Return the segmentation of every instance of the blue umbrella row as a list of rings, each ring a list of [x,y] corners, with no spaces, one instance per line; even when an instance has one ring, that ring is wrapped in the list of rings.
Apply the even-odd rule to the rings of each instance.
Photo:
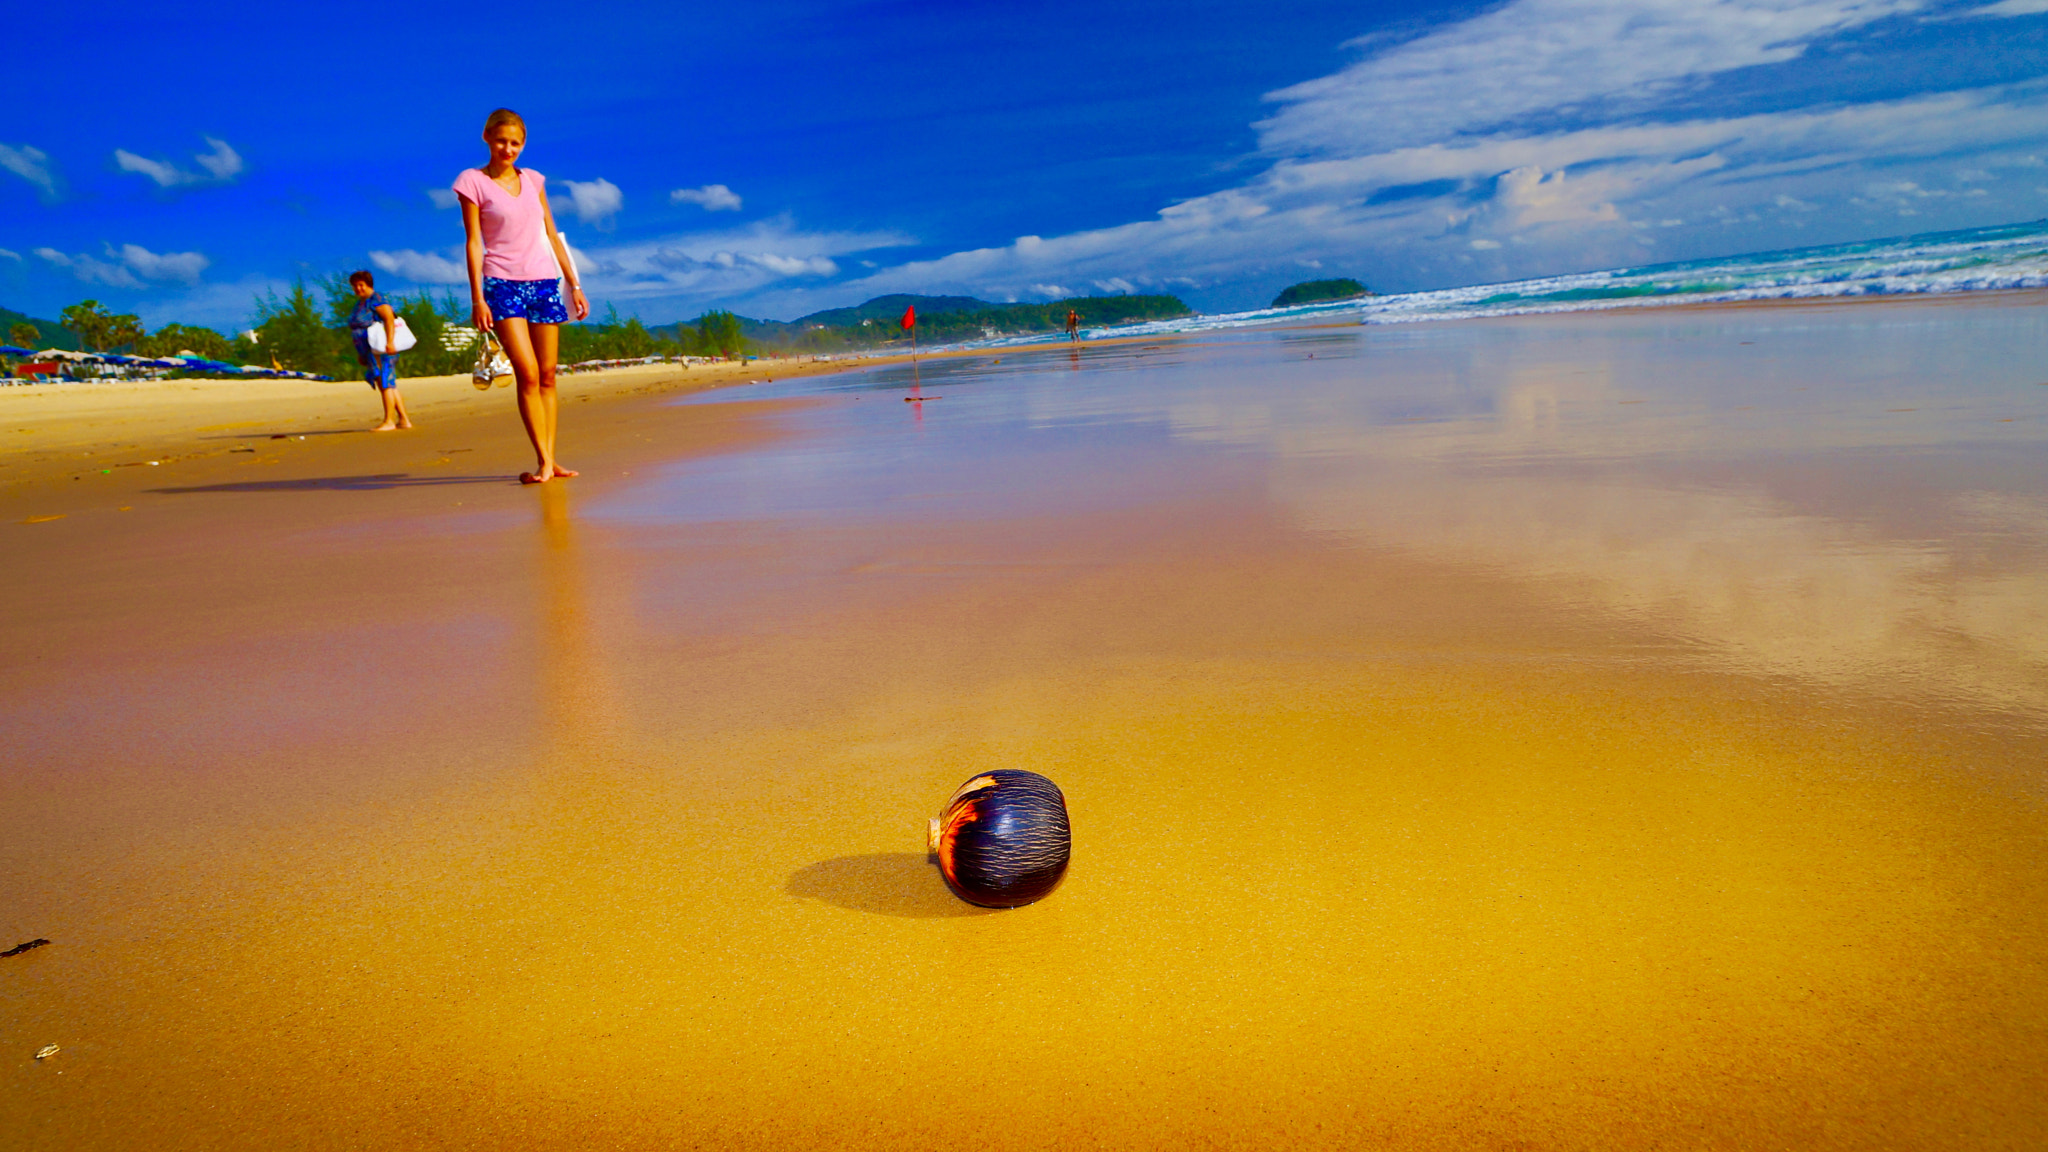
[[[0,345],[0,355],[24,357],[43,357],[68,361],[101,363],[125,367],[134,367],[287,379],[328,380],[332,377],[296,371],[248,365],[236,365],[194,356],[153,358],[128,356],[111,353],[85,353],[51,350],[40,352],[11,345]]]

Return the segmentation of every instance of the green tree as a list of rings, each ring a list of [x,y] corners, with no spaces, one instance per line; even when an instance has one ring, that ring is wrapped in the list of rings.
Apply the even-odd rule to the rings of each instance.
[[[412,297],[399,296],[390,298],[395,312],[404,319],[417,340],[416,347],[400,356],[397,368],[405,378],[466,373],[474,360],[474,346],[469,345],[453,350],[446,347],[445,337],[452,331],[466,326],[467,308],[459,309],[452,293],[438,300],[424,290]]]
[[[731,359],[745,351],[740,319],[729,311],[711,309],[695,320],[698,336],[698,346],[701,354],[716,355]]]
[[[1356,298],[1372,294],[1368,288],[1357,280],[1348,278],[1337,278],[1303,282],[1292,285],[1280,292],[1270,306],[1275,308]]]
[[[22,322],[11,326],[9,330],[9,341],[16,346],[33,349],[42,340],[40,330],[33,324]]]
[[[106,348],[117,348],[133,344],[144,336],[145,330],[138,317],[132,314],[116,314],[109,318],[106,330],[103,336]]]
[[[334,326],[345,326],[358,301],[346,272],[334,272],[322,278],[318,284],[325,295],[327,311]]]
[[[75,335],[88,350],[100,351],[130,343],[141,337],[143,330],[138,318],[131,314],[113,314],[108,312],[95,300],[87,300],[62,310],[63,326]]]
[[[65,308],[61,311],[61,321],[66,329],[73,333],[87,349],[97,349],[108,315],[97,300],[88,300]]]
[[[355,366],[353,345],[344,326],[330,327],[323,322],[322,310],[303,279],[295,282],[288,296],[280,299],[274,291],[257,300],[259,321],[254,329],[261,356],[287,369],[330,375],[347,375]]]
[[[227,338],[214,329],[174,324],[166,325],[155,333],[143,337],[134,342],[137,355],[152,357],[169,357],[189,352],[207,359],[225,361],[235,359],[235,354]]]

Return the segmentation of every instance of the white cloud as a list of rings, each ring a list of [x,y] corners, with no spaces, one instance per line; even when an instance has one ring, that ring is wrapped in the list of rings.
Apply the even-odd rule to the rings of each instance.
[[[2048,13],[2048,0],[2001,0],[2001,2],[1970,11],[1965,15],[1973,17],[2015,17]]]
[[[1795,71],[1808,44],[1883,20],[1932,10],[1944,0],[1506,0],[1412,38],[1354,41],[1363,57],[1331,75],[1272,93],[1276,111],[1257,125],[1264,167],[1235,186],[1166,206],[1150,218],[1061,236],[1020,235],[1013,242],[865,272],[824,292],[758,280],[749,305],[770,315],[896,291],[961,292],[995,299],[1068,294],[1067,285],[1122,283],[1146,291],[1246,283],[1251,277],[1292,275],[1307,261],[1375,274],[1393,290],[1470,282],[1483,264],[1488,277],[1509,278],[1637,263],[1652,236],[1666,259],[1783,245],[1805,224],[1891,229],[1899,211],[1925,211],[1920,225],[1960,227],[2039,214],[2038,204],[2016,180],[1940,197],[1927,191],[1957,186],[1958,172],[2035,165],[2048,141],[2048,79],[1861,103],[1841,100],[1750,115],[1681,114],[1682,102],[1733,69],[1794,82],[1787,91],[1817,91]],[[724,261],[703,264],[738,275],[740,247],[726,247]]]
[[[572,251],[572,256],[594,294],[617,300],[678,297],[698,303],[739,299],[770,285],[837,275],[840,269],[837,258],[913,242],[909,238],[893,232],[805,232],[786,215],[739,227],[680,235],[653,241]]]
[[[599,178],[592,181],[564,180],[560,182],[570,191],[572,210],[580,221],[601,229],[609,228],[611,219],[623,208],[623,195],[621,190],[606,179]]]
[[[673,204],[694,203],[708,211],[737,211],[743,206],[741,197],[724,184],[708,184],[698,189],[676,189],[669,194]]]
[[[1359,253],[1381,262],[1400,261],[1446,283],[1463,281],[1454,253],[1497,250],[1513,261],[1499,270],[1515,276],[1618,265],[1638,258],[1631,217],[1749,223],[1755,214],[1710,212],[1715,204],[1769,205],[1773,196],[1843,187],[1844,176],[1873,155],[1953,171],[1955,153],[2003,149],[2034,153],[2048,137],[2048,87],[2015,86],[1816,111],[1595,128],[1533,136],[1482,136],[1337,159],[1280,160],[1245,185],[1171,205],[1153,219],[1050,238],[1021,237],[1010,246],[971,250],[888,269],[842,285],[849,298],[895,291],[1033,292],[1029,285],[1120,276],[1138,285],[1161,285],[1183,276],[1214,283],[1300,259]],[[1371,202],[1381,189],[1442,186],[1442,191],[1381,204]]]
[[[452,188],[430,188],[425,190],[425,194],[436,209],[451,209],[456,207],[459,202],[459,198]]]
[[[176,281],[195,286],[202,272],[211,264],[208,258],[197,252],[157,254],[136,244],[126,244],[117,249],[109,243],[105,248],[105,260],[86,254],[67,254],[53,248],[40,247],[33,250],[33,254],[51,264],[69,271],[81,281],[125,288],[144,288],[146,281]]]
[[[805,258],[786,256],[774,253],[759,253],[736,257],[729,253],[719,253],[725,267],[735,267],[740,260],[750,261],[762,268],[781,276],[819,275],[824,276],[836,274],[839,268],[832,259],[822,256],[813,256]]]
[[[88,255],[72,256],[51,248],[44,247],[33,250],[33,254],[56,266],[69,270],[80,280],[89,283],[99,283],[114,287],[141,288],[143,284],[133,273],[118,264],[105,262]]]
[[[119,250],[119,255],[123,263],[143,279],[162,281],[178,281],[188,284],[196,284],[201,274],[210,264],[208,258],[197,252],[156,254],[136,244],[123,244]]]
[[[194,155],[195,162],[209,173],[214,180],[226,182],[243,172],[245,165],[243,159],[225,141],[205,135],[204,140],[211,146],[211,152]]]
[[[22,257],[18,253],[8,249],[0,248],[0,256],[17,261],[21,261]]]
[[[116,165],[122,171],[145,175],[162,187],[170,187],[185,183],[196,182],[199,178],[193,174],[185,172],[168,163],[152,160],[117,148],[113,153]]]
[[[121,149],[116,149],[113,154],[116,167],[122,171],[142,175],[164,188],[230,181],[244,170],[245,163],[238,153],[224,141],[208,136],[202,136],[211,147],[209,152],[194,154],[194,160],[205,173],[192,172],[165,161],[155,160]]]
[[[54,199],[58,194],[57,180],[47,155],[37,148],[25,144],[17,148],[0,144],[0,167],[16,175],[40,189],[45,199]]]
[[[1268,98],[1285,106],[1257,126],[1268,154],[1340,156],[1446,141],[1460,135],[1496,129],[1520,116],[1618,96],[1649,96],[1679,79],[1795,59],[1813,37],[1922,7],[1922,0],[1516,0],[1372,55],[1332,75],[1273,92]],[[1352,46],[1372,49],[1370,38]]]
[[[428,284],[448,284],[467,283],[467,270],[463,264],[446,256],[407,249],[393,251],[370,251],[369,256],[372,264],[379,270],[395,274],[415,283]]]

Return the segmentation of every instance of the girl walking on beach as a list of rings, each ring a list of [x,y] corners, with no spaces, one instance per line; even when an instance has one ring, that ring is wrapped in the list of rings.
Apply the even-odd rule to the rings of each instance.
[[[452,185],[460,200],[467,239],[467,264],[472,296],[473,321],[480,330],[494,331],[514,369],[519,412],[537,456],[536,469],[519,477],[524,484],[578,475],[556,461],[558,326],[570,319],[559,292],[559,281],[567,275],[575,320],[587,318],[590,309],[550,211],[541,173],[515,165],[527,139],[523,119],[509,109],[498,109],[489,115],[482,135],[491,155],[485,167],[464,170]]]
[[[398,390],[396,375],[396,352],[378,353],[372,350],[367,333],[373,325],[383,326],[385,333],[384,345],[388,350],[395,347],[396,312],[375,289],[372,274],[365,269],[350,273],[349,283],[358,300],[348,320],[358,358],[365,368],[367,381],[380,395],[384,413],[383,422],[372,430],[380,432],[412,428]]]

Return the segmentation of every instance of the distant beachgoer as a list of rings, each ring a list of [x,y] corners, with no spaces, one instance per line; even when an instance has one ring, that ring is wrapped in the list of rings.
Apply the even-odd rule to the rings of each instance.
[[[1066,321],[1066,333],[1070,341],[1078,342],[1080,319],[1076,310],[1070,309]]]
[[[515,165],[527,141],[523,118],[502,107],[489,115],[482,135],[491,156],[486,166],[462,171],[452,186],[461,199],[474,324],[481,330],[494,331],[513,367],[519,412],[537,457],[536,469],[519,477],[526,484],[579,475],[558,462],[555,455],[558,406],[556,386],[559,325],[571,319],[560,295],[560,281],[567,275],[575,320],[587,318],[590,309],[549,208],[542,173]]]
[[[368,332],[373,325],[381,325],[385,332],[384,346],[388,349],[395,348],[396,312],[375,289],[372,274],[365,269],[350,273],[349,282],[358,300],[348,320],[359,362],[365,366],[365,380],[380,394],[385,419],[373,431],[380,432],[414,427],[407,416],[397,385],[396,368],[397,352],[375,353],[369,343]]]

